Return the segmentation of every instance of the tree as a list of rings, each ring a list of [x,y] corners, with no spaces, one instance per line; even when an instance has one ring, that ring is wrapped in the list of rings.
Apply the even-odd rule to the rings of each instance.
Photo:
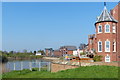
[[[37,51],[43,55],[45,54],[44,50],[39,50]]]
[[[14,52],[15,51],[10,51],[9,54],[13,54]]]
[[[36,53],[36,51],[34,51],[34,56]]]
[[[87,44],[81,43],[79,47],[80,51],[81,50],[85,49],[86,45]]]
[[[27,50],[25,49],[24,48],[23,53],[27,53]]]

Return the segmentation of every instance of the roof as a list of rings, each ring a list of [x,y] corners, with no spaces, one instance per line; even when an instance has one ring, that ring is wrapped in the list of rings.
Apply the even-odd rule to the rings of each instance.
[[[68,50],[76,50],[78,48],[75,46],[61,46],[60,49],[66,48]]]
[[[101,22],[118,22],[118,21],[114,19],[110,13],[108,11],[105,5],[104,8],[101,14],[97,19],[96,23],[94,24]]]
[[[54,50],[51,48],[45,48],[45,50]]]

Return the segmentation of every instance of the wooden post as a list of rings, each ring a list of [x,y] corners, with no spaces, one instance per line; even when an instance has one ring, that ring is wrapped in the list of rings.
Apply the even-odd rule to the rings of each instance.
[[[49,72],[51,69],[51,63],[49,61]]]
[[[14,62],[14,64],[14,71],[16,68],[15,69],[16,66]]]
[[[47,62],[47,71],[50,71],[50,62]]]
[[[79,59],[79,66],[81,66],[80,57]]]
[[[29,63],[29,67],[32,72],[32,66],[30,61]]]
[[[41,71],[41,62],[39,62],[39,71]]]
[[[21,60],[21,70],[23,70],[23,62]]]

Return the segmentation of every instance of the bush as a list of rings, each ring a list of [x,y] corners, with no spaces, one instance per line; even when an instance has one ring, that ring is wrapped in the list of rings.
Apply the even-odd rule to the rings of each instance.
[[[82,52],[84,53],[80,53],[80,55],[85,55],[87,53]]]
[[[40,69],[38,68],[32,68],[32,71],[38,71]]]
[[[102,61],[101,57],[102,59],[102,56],[101,55],[97,55],[93,57],[93,59],[95,62],[100,61]]]
[[[2,55],[1,57],[0,55],[0,62],[4,63],[8,62],[8,58],[6,56]]]

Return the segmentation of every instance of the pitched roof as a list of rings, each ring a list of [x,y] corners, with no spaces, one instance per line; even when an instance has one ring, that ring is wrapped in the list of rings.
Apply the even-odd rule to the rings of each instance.
[[[106,21],[111,22],[118,22],[118,21],[114,19],[110,13],[108,11],[105,5],[104,8],[101,14],[97,19],[97,20],[95,24],[101,22],[108,22]]]
[[[78,48],[75,46],[61,46],[60,49],[66,48],[68,50],[76,50]]]

